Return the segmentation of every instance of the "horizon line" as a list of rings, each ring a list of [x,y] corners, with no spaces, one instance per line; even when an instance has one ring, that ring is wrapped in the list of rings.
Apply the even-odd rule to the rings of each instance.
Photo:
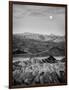
[[[61,35],[50,33],[52,34],[48,34],[38,33],[26,32],[20,33],[22,32],[17,32],[12,34],[23,34],[27,33],[34,34],[44,35],[48,35],[59,36],[64,36],[66,35]]]

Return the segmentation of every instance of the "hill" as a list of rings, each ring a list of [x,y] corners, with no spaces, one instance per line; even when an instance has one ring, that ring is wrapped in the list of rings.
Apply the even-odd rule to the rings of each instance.
[[[33,55],[38,56],[45,56],[49,55],[60,56],[64,56],[64,50],[65,52],[64,47],[64,41],[59,42],[55,42],[51,40],[47,41],[44,40],[34,39],[31,38],[31,39],[27,37],[25,37],[25,35],[16,34],[17,35],[13,35],[13,54],[22,54],[27,55],[31,55],[35,56]],[[26,36],[30,36],[28,35],[26,35]]]

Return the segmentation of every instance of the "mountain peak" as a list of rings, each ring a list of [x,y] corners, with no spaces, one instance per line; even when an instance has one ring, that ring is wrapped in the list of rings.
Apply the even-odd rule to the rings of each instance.
[[[57,35],[51,34],[48,36],[55,36]]]

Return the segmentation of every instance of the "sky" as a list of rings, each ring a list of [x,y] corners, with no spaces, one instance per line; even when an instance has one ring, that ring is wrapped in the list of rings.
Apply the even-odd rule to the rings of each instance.
[[[15,4],[13,6],[13,33],[22,33],[26,32],[35,33],[44,34],[51,35],[49,34],[60,35],[65,35],[65,8],[63,7],[58,7],[44,6],[27,5],[23,5]]]

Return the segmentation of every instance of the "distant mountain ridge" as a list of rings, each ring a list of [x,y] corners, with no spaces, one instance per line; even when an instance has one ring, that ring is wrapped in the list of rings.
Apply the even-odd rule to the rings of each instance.
[[[43,41],[48,41],[57,42],[61,42],[65,41],[65,40],[64,36],[58,36],[53,34],[47,35],[40,34],[36,33],[32,33],[26,32],[25,33],[15,34],[13,35],[16,35],[20,37],[20,38],[24,38],[28,39],[26,38],[31,39]]]
[[[28,56],[32,55],[35,56],[46,56],[50,55],[55,56],[64,56],[65,54],[65,47],[64,36],[60,36],[52,35],[53,34],[49,35],[42,35],[38,34],[24,33],[25,34],[21,33],[23,34],[14,34],[13,37],[13,54],[22,54]]]

